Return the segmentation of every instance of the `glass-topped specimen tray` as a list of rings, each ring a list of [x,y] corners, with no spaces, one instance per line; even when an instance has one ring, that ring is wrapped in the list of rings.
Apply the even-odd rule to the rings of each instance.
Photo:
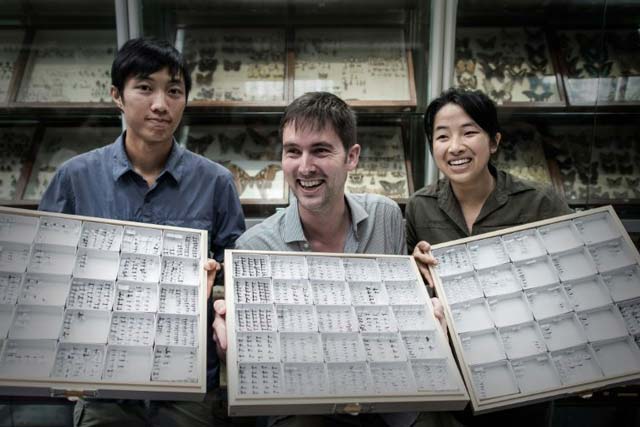
[[[207,231],[0,207],[0,395],[170,400],[202,400],[206,390],[206,297],[206,273],[203,266],[207,256]]]
[[[229,266],[225,277],[228,341],[227,359],[229,412],[232,416],[257,415],[352,413],[366,412],[399,412],[429,410],[456,410],[464,407],[468,399],[444,332],[435,317],[430,299],[413,258],[409,256],[226,250],[225,265]]]
[[[436,292],[444,306],[446,318],[458,362],[469,391],[474,413],[481,413],[529,404],[540,401],[638,381],[640,374],[638,303],[640,299],[640,256],[612,207],[598,208],[432,246],[439,264],[431,270],[436,282]]]

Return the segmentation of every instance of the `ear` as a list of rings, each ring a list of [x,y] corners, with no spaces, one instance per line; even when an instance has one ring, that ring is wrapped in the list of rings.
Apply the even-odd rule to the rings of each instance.
[[[124,112],[123,100],[119,91],[115,86],[111,86],[111,88],[110,93],[113,100],[118,108],[121,112]]]
[[[490,141],[490,150],[491,154],[493,154],[497,152],[498,147],[501,140],[501,133],[497,132],[499,133],[496,133],[495,138]]]
[[[352,171],[355,170],[358,164],[361,151],[361,148],[359,144],[354,144],[348,151],[346,160],[347,166],[348,171]]]

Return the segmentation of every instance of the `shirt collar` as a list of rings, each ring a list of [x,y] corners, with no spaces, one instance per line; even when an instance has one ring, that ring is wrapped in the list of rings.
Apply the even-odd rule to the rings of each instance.
[[[126,137],[126,131],[121,134],[113,145],[113,178],[115,182],[126,173],[134,170],[126,153],[124,142]],[[185,151],[185,148],[180,146],[175,140],[174,137],[171,151],[163,170],[159,176],[161,176],[167,173],[173,177],[178,183],[182,177],[184,169],[183,161],[181,161]]]
[[[494,177],[496,181],[495,187],[485,202],[476,220],[476,223],[480,221],[505,204],[511,195],[525,191],[534,190],[534,187],[520,180],[514,180],[511,175],[501,170],[497,170],[493,164],[489,163],[488,166],[490,172]],[[438,200],[438,204],[443,211],[447,213],[452,220],[463,230],[467,233],[468,231],[464,217],[457,199],[454,194],[450,184],[449,179],[445,177],[438,183],[436,195]]]
[[[290,205],[286,208],[285,215],[284,228],[283,236],[286,243],[301,242],[307,242],[305,237],[298,209],[297,200],[292,194]],[[358,227],[364,220],[368,218],[368,214],[364,208],[354,197],[349,194],[345,194],[345,199],[351,214],[351,225],[353,234],[359,241]]]

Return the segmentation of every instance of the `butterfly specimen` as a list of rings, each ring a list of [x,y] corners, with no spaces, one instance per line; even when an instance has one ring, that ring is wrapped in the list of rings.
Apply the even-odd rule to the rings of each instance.
[[[210,135],[205,135],[201,137],[196,137],[189,135],[187,139],[187,148],[191,151],[195,153],[200,154],[204,153],[213,140],[213,137]]]
[[[197,96],[198,98],[211,99],[214,97],[215,89],[213,88],[207,88],[201,87],[198,92]]]
[[[476,64],[473,59],[458,59],[455,67],[456,69],[456,77],[460,88],[467,89],[475,89],[477,86],[477,78],[474,73],[475,73]]]
[[[279,141],[278,130],[273,130],[265,135],[248,126],[247,131],[255,146],[257,146],[258,151],[245,150],[245,154],[252,160],[275,160],[278,156],[278,150],[280,146]]]
[[[638,187],[640,184],[640,178],[635,178],[625,177],[625,181],[626,181],[628,187],[634,189],[638,189]]]
[[[241,60],[234,61],[226,60],[225,58],[223,65],[224,71],[239,71],[241,66]]]
[[[207,86],[211,84],[213,80],[213,72],[210,71],[206,73],[196,73],[196,83],[199,85],[203,85]]]
[[[349,174],[349,181],[352,183],[357,185],[362,184],[363,180],[363,174],[361,173],[354,173],[356,172]]]
[[[384,180],[380,180],[379,182],[383,189],[385,195],[390,196],[405,196],[405,181],[389,182]]]
[[[271,189],[276,175],[281,169],[280,165],[274,164],[270,164],[261,170],[254,176],[249,175],[246,171],[235,164],[230,162],[223,162],[222,164],[230,170],[234,178],[238,194],[242,195],[247,188],[254,186],[258,189],[260,196],[264,199],[268,198],[267,190]]]
[[[622,176],[618,176],[617,178],[613,178],[607,177],[607,183],[609,186],[616,187],[621,185],[622,183]]]
[[[500,81],[503,81],[505,74],[505,64],[501,62],[501,52],[497,52],[493,54],[487,54],[482,52],[478,53],[478,57],[480,65],[481,65],[487,79],[496,78]]]
[[[216,71],[218,64],[218,60],[212,57],[201,57],[199,63],[198,67],[200,71],[205,72],[210,72],[212,73]]]
[[[490,79],[485,79],[483,83],[484,89],[488,96],[498,102],[510,101],[512,97],[511,92],[513,88],[514,82],[513,80],[507,80],[504,84],[501,89],[496,89]]]
[[[549,91],[540,93],[536,93],[530,90],[525,90],[527,91],[523,91],[523,94],[528,97],[530,101],[539,102],[545,101],[553,95],[553,93]]]
[[[243,132],[233,137],[230,137],[222,133],[218,133],[218,140],[220,144],[220,150],[221,154],[226,154],[230,148],[236,153],[240,153],[244,144],[246,137],[246,133]]]
[[[533,76],[528,78],[530,85],[530,90],[526,90],[522,92],[530,101],[538,102],[545,101],[550,98],[553,94],[550,84],[545,82],[541,79],[537,77]]]

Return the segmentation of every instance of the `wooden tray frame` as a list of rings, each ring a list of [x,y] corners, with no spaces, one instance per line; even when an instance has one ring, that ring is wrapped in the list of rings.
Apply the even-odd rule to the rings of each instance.
[[[240,398],[237,393],[238,387],[237,379],[238,365],[236,345],[235,301],[232,271],[228,269],[225,278],[225,289],[227,332],[228,343],[226,365],[230,416],[295,414],[347,413],[394,412],[422,410],[435,411],[462,410],[468,402],[468,395],[462,383],[458,392],[434,392],[417,395],[400,395],[387,397],[371,395],[354,396],[342,398],[320,397],[279,398],[275,397],[255,398]],[[410,256],[390,255],[321,253],[311,252],[301,252],[297,253],[268,251],[225,250],[225,265],[232,266],[234,254],[254,254],[300,256],[323,256],[343,258],[400,258],[409,259],[415,271],[417,281],[422,279],[414,259]],[[446,334],[439,322],[434,319],[436,326],[436,333],[443,343],[447,343]],[[421,287],[423,296],[429,306],[433,308],[426,289]],[[453,362],[452,354],[449,348],[445,347],[447,359]]]
[[[441,280],[434,268],[430,266],[430,271],[434,280],[437,294],[443,304],[450,338],[463,376],[469,392],[472,409],[475,414],[479,414],[498,410],[502,410],[571,395],[590,394],[592,391],[609,387],[635,383],[640,379],[640,371],[627,375],[621,375],[617,377],[594,381],[574,386],[564,386],[550,390],[532,393],[520,397],[504,396],[480,400],[470,385],[472,376],[469,364],[464,360],[462,343],[454,325],[452,312],[447,300]],[[603,212],[608,212],[622,236],[633,252],[636,262],[640,264],[640,255],[611,205],[598,208],[509,228],[476,236],[461,239],[432,246],[433,249],[439,249],[471,242],[478,240],[502,235],[533,228]]]
[[[191,384],[162,381],[143,383],[132,383],[101,381],[81,381],[49,379],[25,379],[21,380],[0,378],[0,394],[5,395],[63,397],[85,397],[166,400],[188,400],[201,401],[206,393],[206,370],[207,354],[206,349],[208,337],[207,332],[207,302],[205,298],[201,297],[198,303],[198,315],[199,321],[197,334],[198,338],[198,381]],[[142,227],[170,231],[195,233],[200,235],[201,242],[208,242],[207,231],[194,229],[98,218],[3,207],[0,207],[0,213],[34,217],[46,216],[60,218],[67,218],[113,225]],[[202,269],[200,277],[199,291],[201,296],[206,295],[206,271]],[[208,258],[208,244],[201,244],[200,253],[201,266]]]

